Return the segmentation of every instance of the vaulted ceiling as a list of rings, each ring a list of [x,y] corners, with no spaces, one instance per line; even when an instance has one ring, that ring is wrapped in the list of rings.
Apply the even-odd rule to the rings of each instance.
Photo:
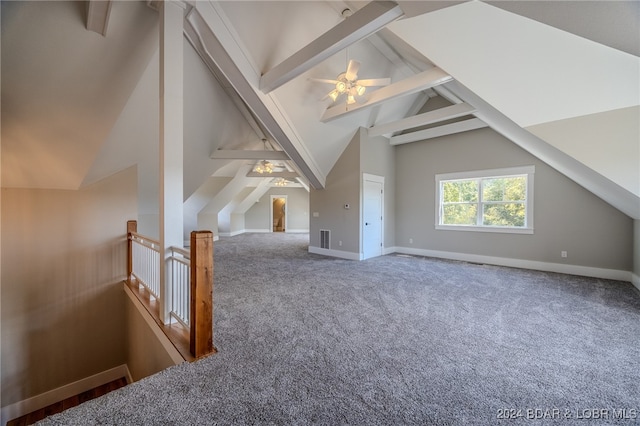
[[[217,186],[210,178],[236,179],[237,188],[260,185],[260,179],[246,176],[255,160],[251,155],[235,159],[233,150],[263,150],[266,137],[269,149],[283,150],[289,160],[281,162],[285,171],[298,174],[301,184],[321,188],[328,173],[359,127],[367,128],[371,135],[384,135],[394,144],[416,141],[488,125],[630,216],[640,218],[640,13],[640,3],[633,1],[612,2],[530,1],[506,2],[400,1],[396,2],[304,1],[187,2],[185,13],[185,70],[193,77],[185,81],[185,166],[185,201],[196,210]],[[157,57],[158,35],[156,2],[2,2],[2,186],[13,187],[77,189],[133,164],[153,177],[157,132]],[[358,79],[391,78],[391,85],[371,88],[353,105],[325,98],[333,86],[310,79],[333,79],[346,69],[349,59],[359,60]],[[434,97],[446,98],[448,107],[424,114],[417,114]]]

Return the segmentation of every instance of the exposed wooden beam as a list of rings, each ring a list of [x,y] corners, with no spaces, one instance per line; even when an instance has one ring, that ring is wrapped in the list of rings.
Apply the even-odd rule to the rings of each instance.
[[[256,150],[215,150],[210,157],[212,159],[235,160],[289,160],[289,158],[284,151]]]
[[[362,109],[371,107],[392,99],[411,94],[451,81],[452,77],[439,68],[435,67],[372,92],[367,102],[352,104],[347,109],[343,103],[332,107],[326,110],[321,121],[325,123]]]
[[[93,31],[106,37],[108,23],[112,5],[112,1],[108,0],[88,0],[86,8],[87,12],[87,18],[86,27],[88,31]]]
[[[267,72],[261,77],[259,87],[264,93],[269,93],[292,79],[302,74],[321,62],[352,44],[369,36],[403,15],[402,9],[394,1],[372,1],[349,17]]]
[[[296,178],[300,175],[296,172],[284,171],[261,174],[256,172],[250,171],[252,172],[247,173],[246,177],[272,178],[283,178],[287,179],[292,178]]]
[[[368,136],[377,136],[431,124],[471,114],[476,111],[474,107],[466,103],[462,103],[438,109],[396,121],[376,126],[368,129]]]
[[[396,145],[410,143],[447,135],[464,132],[485,127],[488,125],[478,118],[476,118],[466,120],[449,124],[409,133],[396,136],[390,138],[390,145]]]

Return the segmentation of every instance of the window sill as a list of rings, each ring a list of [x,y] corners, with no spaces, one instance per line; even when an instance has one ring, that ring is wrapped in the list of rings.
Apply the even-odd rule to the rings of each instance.
[[[485,232],[492,233],[499,233],[522,234],[533,234],[535,229],[531,228],[513,228],[491,227],[467,226],[443,225],[435,225],[435,230],[456,231]]]

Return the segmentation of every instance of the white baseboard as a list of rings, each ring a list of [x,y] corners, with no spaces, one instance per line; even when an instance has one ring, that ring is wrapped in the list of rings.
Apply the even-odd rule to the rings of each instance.
[[[125,376],[127,383],[132,383],[131,375],[126,364],[123,364],[102,372],[35,396],[4,407],[2,407],[0,416],[2,426],[8,421],[48,406],[115,380]]]
[[[330,249],[326,249],[310,246],[308,250],[311,253],[323,255],[345,259],[352,260],[362,260],[361,254],[357,253],[349,252],[337,250]]]
[[[408,254],[471,262],[519,268],[545,271],[600,278],[631,282],[632,280],[632,273],[628,271],[599,268],[576,265],[565,264],[499,257],[479,255],[414,248],[404,247],[395,247],[395,252],[403,254]]]
[[[398,248],[394,246],[395,247],[384,247],[383,250],[383,255],[386,255],[391,254],[397,252],[398,252]]]
[[[245,233],[271,233],[272,230],[265,228],[259,228],[257,229],[245,229],[228,233],[220,233],[220,236],[226,237],[230,237]],[[309,233],[309,229],[287,229],[284,233]]]
[[[220,231],[219,236],[224,237],[230,237],[245,233],[245,230],[237,230],[239,231],[225,232],[221,232]]]
[[[634,286],[639,290],[640,290],[640,276],[634,273],[632,273],[632,279],[631,281]]]

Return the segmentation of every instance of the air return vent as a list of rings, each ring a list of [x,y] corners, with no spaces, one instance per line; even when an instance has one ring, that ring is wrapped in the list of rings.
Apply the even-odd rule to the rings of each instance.
[[[320,233],[320,248],[327,249],[331,248],[330,247],[330,230],[322,230],[321,228]]]

